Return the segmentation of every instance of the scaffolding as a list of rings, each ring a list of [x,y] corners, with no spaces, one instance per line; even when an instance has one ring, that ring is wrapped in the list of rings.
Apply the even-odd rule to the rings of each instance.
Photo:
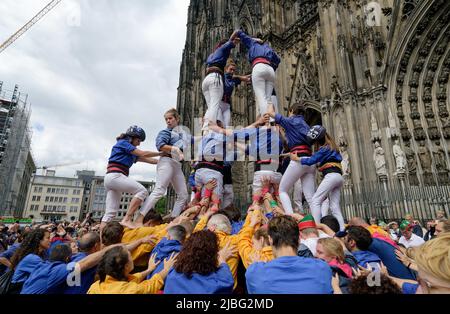
[[[19,195],[24,191],[23,181],[29,180],[28,175],[30,172],[28,168],[34,164],[29,162],[31,146],[31,131],[29,127],[29,123],[31,111],[27,101],[29,96],[19,93],[19,88],[16,84],[13,91],[7,91],[3,90],[3,83],[0,81],[0,215],[20,217],[24,209],[23,195]]]

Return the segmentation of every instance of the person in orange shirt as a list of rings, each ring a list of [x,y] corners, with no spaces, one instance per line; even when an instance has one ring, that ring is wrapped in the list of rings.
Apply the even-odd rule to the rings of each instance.
[[[262,261],[267,262],[274,258],[271,246],[269,240],[267,230],[265,227],[261,227],[262,214],[258,206],[256,209],[251,208],[249,209],[245,223],[239,234],[238,248],[239,254],[246,269],[252,263],[254,258],[257,258]]]
[[[100,279],[93,284],[88,291],[88,294],[156,294],[163,288],[165,279],[170,269],[174,264],[176,260],[176,255],[173,255],[164,261],[164,267],[162,271],[156,274],[150,280],[144,280],[156,267],[159,263],[155,263],[155,255],[151,258],[146,271],[131,275],[130,273],[134,268],[134,264],[130,252],[126,250],[122,245],[109,250],[104,256],[98,267],[97,273]]]
[[[360,226],[365,228],[370,232],[372,236],[376,233],[377,233],[381,236],[388,238],[390,238],[389,234],[382,228],[377,225],[369,225],[363,218],[359,217],[354,217],[349,221],[348,225],[351,226]]]

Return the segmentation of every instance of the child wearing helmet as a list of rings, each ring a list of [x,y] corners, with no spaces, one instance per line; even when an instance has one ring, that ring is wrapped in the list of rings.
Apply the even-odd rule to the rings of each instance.
[[[332,213],[338,220],[341,230],[345,229],[343,216],[340,207],[340,190],[344,182],[342,175],[342,168],[341,164],[342,158],[334,141],[329,135],[323,126],[316,125],[311,128],[307,135],[310,143],[315,145],[316,151],[311,157],[300,159],[301,164],[311,166],[319,163],[319,170],[322,174],[323,178],[312,199],[310,204],[311,212],[316,222],[319,223],[322,216],[328,215],[326,212],[321,212],[322,208],[327,209],[322,205],[328,196],[329,202],[329,206]],[[295,160],[299,158],[295,155],[290,155]]]
[[[159,156],[159,152],[144,151],[137,148],[146,138],[145,131],[141,128],[137,126],[131,126],[126,132],[117,137],[117,142],[112,148],[111,154],[108,161],[107,172],[104,180],[104,184],[106,189],[106,205],[105,214],[102,219],[101,228],[102,228],[115,217],[119,209],[122,193],[129,193],[134,195],[127,213],[121,223],[125,225],[130,224],[132,215],[146,198],[148,193],[144,186],[133,179],[129,178],[129,170],[134,163],[139,162],[143,162],[152,164],[156,164],[158,160],[151,157]]]
[[[284,128],[289,151],[299,157],[295,160],[291,160],[281,179],[279,189],[279,195],[281,202],[286,214],[293,214],[292,204],[288,193],[293,188],[297,181],[301,180],[302,190],[307,201],[311,207],[312,198],[315,192],[315,167],[302,164],[298,161],[301,158],[310,157],[312,153],[311,145],[306,135],[310,129],[304,118],[305,108],[303,101],[292,105],[289,112],[289,117],[285,117],[277,112],[272,104],[269,105],[268,115],[276,120],[274,122]]]

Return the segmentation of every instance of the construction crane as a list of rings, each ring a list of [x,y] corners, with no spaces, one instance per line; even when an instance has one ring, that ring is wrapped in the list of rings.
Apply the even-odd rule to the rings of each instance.
[[[3,43],[0,46],[0,53],[2,52],[9,46],[13,43],[26,32],[35,24],[41,19],[57,5],[63,0],[52,0],[39,12],[27,23],[9,38]]]
[[[45,175],[48,169],[69,166],[80,164],[83,162],[70,162],[72,163],[68,163],[53,165],[37,167],[36,170],[42,169]]]

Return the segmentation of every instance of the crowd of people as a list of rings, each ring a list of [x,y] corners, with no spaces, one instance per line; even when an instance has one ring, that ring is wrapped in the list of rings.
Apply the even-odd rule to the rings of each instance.
[[[341,156],[332,137],[322,125],[309,126],[305,118],[306,109],[303,102],[292,104],[287,117],[278,113],[278,103],[274,89],[276,70],[281,60],[269,45],[238,30],[227,40],[220,42],[206,61],[207,70],[202,89],[208,108],[204,115],[201,138],[188,138],[179,126],[180,116],[174,108],[163,115],[167,126],[156,138],[156,151],[148,151],[138,148],[146,138],[145,130],[134,125],[117,138],[109,159],[105,178],[106,210],[101,222],[95,222],[89,215],[83,222],[36,224],[22,228],[17,224],[2,228],[0,264],[0,292],[4,294],[258,294],[317,294],[450,293],[450,223],[442,211],[423,229],[411,215],[405,215],[403,220],[386,223],[373,218],[367,222],[364,217],[348,217],[346,222],[340,208],[340,190],[343,184]],[[234,87],[243,82],[253,85],[257,107],[256,123],[235,131],[230,127],[231,99]],[[240,152],[255,159],[251,205],[243,211],[234,205],[232,166]],[[129,176],[131,167],[136,161],[157,165],[156,185],[150,196],[144,187]],[[229,53],[240,43],[245,46],[252,69],[251,75],[235,75],[236,66]],[[155,205],[172,185],[177,197],[169,215],[163,217],[155,211]],[[133,195],[127,214],[120,222],[115,220],[122,193],[129,193]],[[192,170],[189,180],[185,179],[181,164],[189,162]],[[198,148],[193,159],[186,146],[193,143]],[[320,184],[316,187],[316,171],[321,175]],[[303,209],[303,194],[310,210]]]

